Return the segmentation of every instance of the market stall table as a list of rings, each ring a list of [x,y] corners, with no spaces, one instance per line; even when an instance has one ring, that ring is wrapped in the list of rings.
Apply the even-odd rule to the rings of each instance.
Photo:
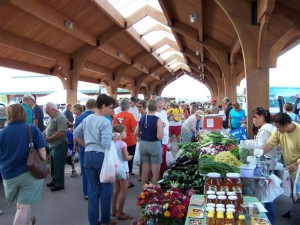
[[[260,211],[263,211],[262,209],[264,209],[265,210],[263,206],[256,197],[244,196],[243,199],[244,203],[254,203],[260,206]],[[192,205],[190,205],[198,200],[200,201],[203,200],[204,202],[204,196],[202,195],[193,195],[191,198],[190,203],[188,210],[188,214],[189,216],[189,214],[193,207],[196,207]],[[206,205],[205,201],[204,204],[198,208],[204,209],[203,210],[203,217],[201,220],[201,225],[205,225],[206,223],[206,216],[207,216],[205,211]],[[265,213],[264,212],[260,212],[260,214],[258,214],[258,217],[261,218],[266,219],[268,222],[268,224],[271,224],[268,220],[268,219]],[[187,215],[187,217],[185,223],[185,225],[190,225],[190,220],[193,219],[188,216]],[[246,216],[246,219],[247,225],[251,225],[251,223],[250,216]]]

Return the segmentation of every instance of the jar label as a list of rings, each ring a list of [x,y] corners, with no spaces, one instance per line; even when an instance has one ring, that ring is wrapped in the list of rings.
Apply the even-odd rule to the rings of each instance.
[[[208,187],[208,191],[212,191],[216,192],[217,190],[217,186],[213,185],[209,185]]]
[[[225,193],[228,192],[229,192],[229,190],[228,186],[221,186],[220,189],[220,191],[224,191]]]
[[[233,188],[233,192],[238,193],[238,194],[242,193],[242,191],[241,187],[237,186],[234,186]]]

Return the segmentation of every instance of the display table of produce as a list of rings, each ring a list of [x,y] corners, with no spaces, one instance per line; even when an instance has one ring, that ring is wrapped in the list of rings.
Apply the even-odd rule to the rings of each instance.
[[[245,208],[240,209],[241,214],[245,215],[246,219],[246,224],[249,225],[270,225],[271,223],[269,222],[265,213],[266,211],[262,204],[260,203],[258,199],[254,197],[244,196],[243,198],[244,206]],[[207,216],[206,207],[207,209],[207,204],[205,200],[203,195],[198,195],[196,194],[191,196],[190,202],[187,215],[185,222],[185,225],[203,225],[207,224],[206,222]],[[237,220],[236,222],[233,224],[237,224]]]

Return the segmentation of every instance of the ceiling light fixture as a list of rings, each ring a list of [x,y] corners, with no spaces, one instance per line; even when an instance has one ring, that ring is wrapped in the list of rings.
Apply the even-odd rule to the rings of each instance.
[[[200,54],[200,50],[196,50],[195,53],[198,57]]]
[[[205,74],[203,73],[200,74],[200,79],[203,80],[204,80],[205,76]]]
[[[70,30],[74,29],[73,28],[73,22],[69,20],[65,20],[64,23],[65,27]]]
[[[117,51],[117,54],[119,58],[121,58],[125,55],[120,51]]]
[[[197,13],[193,13],[195,14],[190,15],[190,23],[194,23],[197,17]]]
[[[198,65],[198,69],[200,70],[201,69],[201,65]]]

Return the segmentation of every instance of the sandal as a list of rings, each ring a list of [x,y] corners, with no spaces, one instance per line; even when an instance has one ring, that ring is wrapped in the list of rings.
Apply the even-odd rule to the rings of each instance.
[[[118,223],[116,221],[112,220],[111,219],[109,225],[116,225]]]
[[[36,221],[36,217],[34,216],[32,216],[31,219],[31,224],[34,225],[35,225]]]
[[[117,216],[117,219],[120,220],[128,220],[134,218],[132,216],[125,213],[123,213],[119,216]]]
[[[113,212],[115,213],[111,213],[112,218],[113,217],[116,217],[117,212]]]

